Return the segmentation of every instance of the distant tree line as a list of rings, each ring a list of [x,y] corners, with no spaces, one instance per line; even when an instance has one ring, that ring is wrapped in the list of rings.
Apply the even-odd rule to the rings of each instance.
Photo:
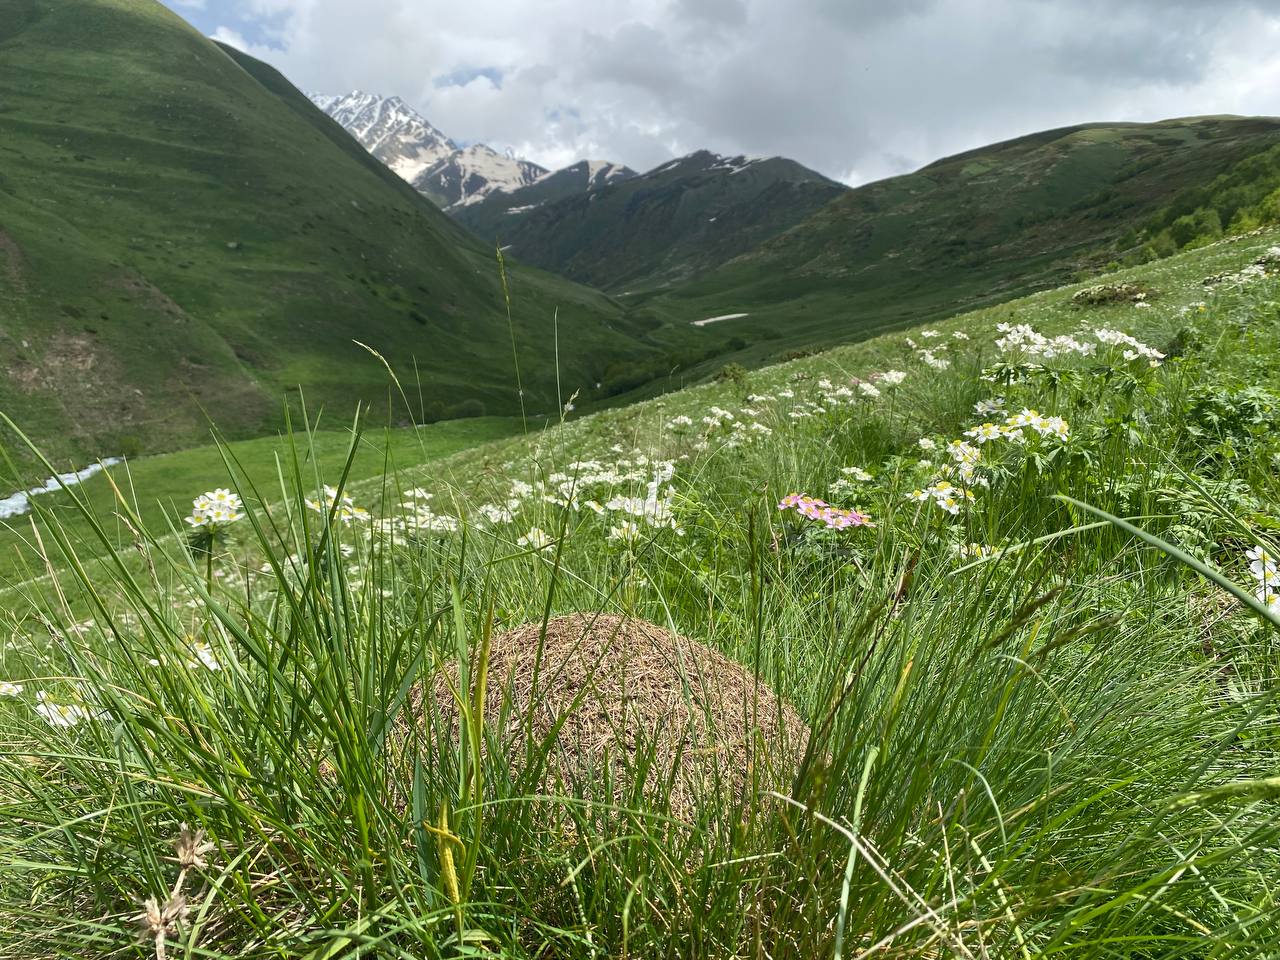
[[[1180,251],[1200,247],[1226,236],[1246,233],[1264,226],[1280,223],[1280,143],[1246,158],[1206,184],[1183,190],[1166,206],[1142,224],[1128,231],[1116,240],[1111,266],[1126,266],[1166,257]]]

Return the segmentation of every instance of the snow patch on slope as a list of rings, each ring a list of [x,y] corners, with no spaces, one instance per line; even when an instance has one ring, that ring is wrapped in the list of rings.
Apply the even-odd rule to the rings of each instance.
[[[74,486],[91,477],[106,468],[122,462],[122,458],[112,457],[90,465],[78,471],[61,474],[46,480],[43,485],[14,493],[8,497],[0,498],[0,519],[6,519],[25,514],[30,508],[30,497],[58,491],[64,487]]]
[[[728,320],[739,319],[747,317],[751,314],[745,313],[733,313],[690,322],[694,326],[701,327],[713,323]]]

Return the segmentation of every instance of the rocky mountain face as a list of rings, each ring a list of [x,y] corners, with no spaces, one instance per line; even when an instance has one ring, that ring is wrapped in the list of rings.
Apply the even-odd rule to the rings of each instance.
[[[348,131],[371,153],[404,179],[411,182],[424,171],[459,151],[457,145],[398,97],[382,97],[357,90],[342,96],[311,95],[312,101]]]
[[[500,152],[484,144],[461,146],[440,131],[397,96],[385,97],[356,90],[346,95],[310,94],[310,99],[345,129],[374,156],[442,207],[476,204],[491,194],[508,192],[530,184],[549,173],[545,168],[507,153]]]
[[[459,146],[399,98],[354,91],[345,95],[310,94],[310,99],[388,167],[453,215],[493,202],[479,219],[502,215],[508,207],[544,203],[587,192],[637,175],[623,164],[585,159],[552,173],[540,165],[481,143]],[[511,195],[536,186],[536,193],[523,195],[518,205],[506,202]]]
[[[447,210],[480,202],[493,195],[506,194],[534,183],[547,174],[546,168],[507,154],[501,154],[482,143],[452,152],[411,180],[415,188],[430,197]]]

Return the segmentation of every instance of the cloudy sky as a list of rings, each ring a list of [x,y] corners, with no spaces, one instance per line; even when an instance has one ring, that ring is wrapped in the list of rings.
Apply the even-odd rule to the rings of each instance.
[[[783,154],[843,181],[857,183],[912,169],[941,156],[1035,130],[1092,120],[1146,120],[1207,113],[1280,114],[1280,0],[162,0],[202,30],[271,62],[307,91],[334,93],[355,89],[402,96],[455,141],[483,141],[555,168],[585,157],[618,161],[642,170],[702,146],[722,153]]]

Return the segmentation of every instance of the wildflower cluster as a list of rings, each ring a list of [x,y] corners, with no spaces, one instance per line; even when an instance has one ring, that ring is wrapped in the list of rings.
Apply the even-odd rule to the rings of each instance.
[[[1119,347],[1124,361],[1145,360],[1150,367],[1157,367],[1166,356],[1159,351],[1123,332],[1108,328],[1081,331],[1077,333],[1047,337],[1027,324],[999,323],[996,329],[1001,335],[994,343],[1003,356],[1024,360],[1050,360],[1076,355],[1089,358],[1097,355],[1100,346]]]
[[[74,727],[83,721],[101,719],[105,714],[82,704],[74,703],[62,704],[52,701],[44,691],[39,691],[36,696],[37,702],[35,708],[36,713],[52,727]]]
[[[908,499],[917,502],[926,502],[932,500],[941,510],[952,515],[957,515],[964,503],[975,500],[975,496],[971,489],[958,487],[946,480],[939,480],[925,488],[915,490],[907,495]]]
[[[407,494],[409,498],[401,503],[402,513],[396,516],[383,519],[377,528],[383,533],[389,535],[395,533],[422,533],[426,532],[443,533],[455,532],[459,525],[458,519],[451,515],[436,513],[431,504],[434,495],[429,491],[419,488],[412,488]]]
[[[991,441],[1003,439],[1021,443],[1025,438],[1024,430],[1030,430],[1041,437],[1049,437],[1063,441],[1069,439],[1070,433],[1069,425],[1061,416],[1044,416],[1034,409],[1023,408],[1021,412],[1010,416],[1002,423],[985,422],[966,431],[963,435],[980,445]],[[959,441],[953,441],[952,446],[956,445]]]
[[[517,546],[537,551],[544,550],[553,544],[554,538],[538,527],[531,527],[528,532],[517,539]]]
[[[1266,278],[1280,268],[1280,246],[1273,246],[1259,256],[1254,261],[1235,273],[1227,272],[1205,278],[1203,283],[1207,286],[1224,282],[1238,288]]]
[[[854,509],[845,509],[833,506],[822,500],[798,493],[793,493],[783,498],[778,505],[779,511],[794,510],[805,518],[825,524],[829,529],[842,530],[854,527],[875,526],[870,517]]]
[[[614,522],[611,539],[637,539],[642,525],[673,530],[678,536],[684,533],[677,519],[674,479],[676,467],[675,461],[653,459],[637,451],[630,457],[622,457],[611,463],[593,459],[573,461],[564,470],[552,472],[531,482],[517,478],[508,480],[495,499],[465,508],[468,522],[476,527],[494,529],[516,523],[547,505],[579,514],[603,516]],[[381,520],[376,529],[385,535],[423,532],[452,533],[461,528],[462,517],[434,511],[431,492],[415,488],[402,506],[404,513]],[[555,538],[534,524],[517,537],[514,531],[502,535],[512,537],[517,546],[536,551],[545,550]],[[512,473],[519,468],[513,463],[507,467]]]
[[[194,499],[192,513],[185,520],[194,529],[212,533],[225,528],[243,517],[241,500],[238,495],[225,488],[218,488]]]
[[[1047,360],[1071,354],[1090,357],[1096,353],[1097,343],[1080,340],[1071,335],[1061,335],[1047,338],[1028,324],[999,323],[996,330],[1002,335],[994,341],[997,348],[1002,354],[1018,354]]]
[[[957,555],[962,558],[975,558],[979,559],[994,556],[999,552],[999,548],[989,545],[974,542],[970,542],[966,544],[959,544],[954,548]]]
[[[839,497],[849,497],[857,490],[855,484],[861,484],[870,483],[873,479],[873,475],[860,467],[851,466],[840,469],[841,476],[832,483],[829,488],[831,495]]]
[[[333,514],[344,524],[349,524],[356,520],[363,520],[369,517],[368,510],[355,505],[351,497],[344,495],[339,498],[337,489],[326,484],[323,488],[323,500],[307,499],[306,504],[312,510],[323,515]]]
[[[1246,551],[1246,557],[1250,562],[1249,570],[1256,583],[1255,597],[1265,605],[1272,614],[1280,615],[1280,568],[1277,564],[1278,557],[1262,546],[1258,546]]]
[[[915,489],[906,498],[918,503],[933,502],[940,510],[956,516],[965,504],[976,499],[971,486],[989,486],[989,478],[978,473],[983,446],[1002,440],[1014,444],[1026,444],[1030,438],[1063,443],[1070,438],[1070,427],[1066,420],[1058,416],[1044,416],[1034,409],[1024,408],[1019,413],[1008,416],[1001,422],[986,421],[965,431],[962,437],[949,441],[943,449],[951,461],[941,471],[941,476],[929,486]],[[982,414],[1003,413],[1004,403],[1002,398],[980,401],[974,408]],[[917,442],[922,450],[933,451],[939,448],[938,442],[924,436]],[[927,468],[934,466],[931,460],[921,460],[920,465]]]
[[[905,338],[906,343],[926,366],[936,370],[944,370],[950,367],[951,361],[944,356],[949,346],[948,342],[941,339],[942,335],[939,331],[931,329],[920,331],[920,338],[933,341],[926,345],[921,345],[911,338]],[[954,331],[951,336],[952,341],[964,341],[969,339],[968,335],[960,331]]]
[[[1119,331],[1104,328],[1094,331],[1094,335],[1100,343],[1123,348],[1122,355],[1125,360],[1130,362],[1141,359],[1146,360],[1149,366],[1156,368],[1165,357],[1163,353],[1137,340],[1131,336]]]
[[[736,447],[761,440],[773,434],[773,430],[759,419],[761,411],[752,407],[743,407],[738,414],[713,404],[701,421],[703,427],[702,440],[697,444],[698,449],[707,449],[712,439],[718,436],[723,438],[725,447]],[[678,430],[692,423],[691,418],[678,416],[671,421],[670,426]],[[757,397],[757,401],[765,399]]]

